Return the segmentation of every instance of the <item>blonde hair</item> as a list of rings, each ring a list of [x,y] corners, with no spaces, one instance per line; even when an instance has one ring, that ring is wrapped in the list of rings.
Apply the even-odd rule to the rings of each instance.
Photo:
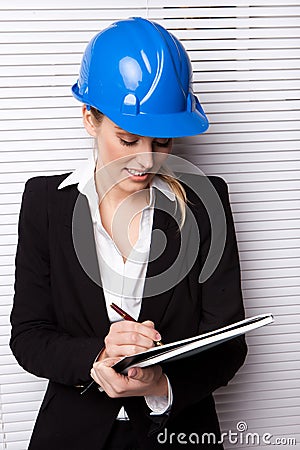
[[[179,206],[181,219],[180,218],[179,229],[181,230],[184,224],[186,216],[186,211],[187,197],[186,192],[182,184],[180,183],[171,169],[164,165],[160,169],[156,176],[157,176],[164,181],[167,182],[171,189],[174,193],[176,197],[176,200]]]
[[[172,170],[165,165],[162,165],[156,175],[162,180],[168,183],[169,186],[174,193],[176,198],[177,203],[179,207],[181,219],[180,218],[179,229],[181,230],[184,224],[186,216],[186,211],[187,197],[186,192],[182,184],[178,180]],[[91,106],[90,109],[92,114],[98,123],[102,122],[104,114],[95,108]]]

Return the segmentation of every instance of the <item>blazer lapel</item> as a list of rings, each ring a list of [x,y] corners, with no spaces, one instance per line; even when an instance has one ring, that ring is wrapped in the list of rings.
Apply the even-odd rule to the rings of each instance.
[[[150,253],[145,282],[139,321],[153,320],[156,326],[159,325],[171,300],[174,287],[168,287],[168,274],[163,275],[172,265],[176,259],[180,248],[180,236],[177,232],[178,227],[172,218],[175,214],[175,202],[171,201],[157,189],[153,222]],[[61,202],[63,213],[64,231],[70,234],[77,261],[90,277],[93,295],[83,295],[84,301],[83,307],[87,312],[87,317],[95,332],[99,333],[100,327],[108,332],[110,325],[102,286],[94,236],[93,225],[87,198],[74,187],[64,189],[65,200]]]
[[[138,321],[152,320],[158,328],[162,320],[169,304],[171,300],[175,284],[169,279],[169,270],[173,265],[177,258],[180,247],[180,233],[178,233],[178,227],[176,223],[172,218],[176,215],[176,203],[170,200],[157,189],[153,222],[152,232],[150,253],[145,282],[142,304]]]
[[[63,189],[65,198],[61,203],[63,211],[63,220],[64,232],[61,237],[72,244],[70,260],[72,264],[80,264],[82,269],[86,272],[87,277],[83,275],[82,285],[86,287],[80,296],[82,303],[82,310],[85,311],[85,318],[96,335],[99,335],[99,330],[106,335],[109,331],[110,323],[107,312],[103,289],[101,284],[101,280],[94,235],[93,225],[87,198],[79,192],[76,186]]]

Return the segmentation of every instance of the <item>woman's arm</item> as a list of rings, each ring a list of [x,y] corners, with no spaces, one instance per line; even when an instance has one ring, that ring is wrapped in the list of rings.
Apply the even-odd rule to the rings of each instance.
[[[244,362],[247,351],[244,335],[222,344],[202,353],[195,357],[173,362],[162,364],[163,370],[169,378],[173,393],[173,402],[170,417],[175,416],[188,406],[198,402],[218,388],[227,384]],[[199,301],[201,301],[201,317],[198,333],[204,333],[243,319],[244,313],[240,281],[240,267],[234,227],[226,183],[220,178],[211,178],[223,204],[227,225],[227,236],[224,250],[220,262],[214,272],[207,281],[199,285]],[[201,264],[203,264],[207,255],[210,243],[208,239],[201,244]],[[197,219],[201,223],[201,216]]]
[[[10,344],[11,349],[20,365],[26,370],[38,376],[47,378],[53,381],[69,385],[76,385],[90,381],[90,371],[94,360],[103,344],[100,337],[73,337],[59,329],[57,323],[53,307],[50,280],[50,271],[48,231],[47,198],[47,182],[46,177],[36,177],[27,181],[23,195],[18,225],[19,237],[16,256],[15,291],[13,308],[11,314],[11,320],[12,328]]]

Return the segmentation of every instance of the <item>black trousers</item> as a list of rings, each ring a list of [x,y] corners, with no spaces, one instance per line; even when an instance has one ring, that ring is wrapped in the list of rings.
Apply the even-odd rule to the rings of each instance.
[[[131,424],[130,420],[126,421],[115,420],[115,422],[111,431],[105,444],[105,450],[141,450],[135,437]]]

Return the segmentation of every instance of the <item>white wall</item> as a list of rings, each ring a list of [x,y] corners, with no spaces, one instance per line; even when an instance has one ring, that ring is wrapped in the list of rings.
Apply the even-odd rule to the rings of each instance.
[[[71,97],[70,86],[76,81],[81,56],[86,44],[95,33],[115,20],[137,15],[154,19],[181,38],[191,57],[195,74],[194,86],[212,124],[207,134],[177,141],[176,153],[191,160],[207,173],[221,175],[229,184],[240,253],[244,296],[247,316],[271,311],[275,317],[275,324],[248,334],[249,354],[246,363],[229,386],[218,391],[216,398],[223,431],[236,431],[238,421],[246,421],[250,432],[297,439],[297,445],[287,444],[284,448],[300,448],[300,409],[299,360],[300,340],[299,269],[300,265],[299,174],[300,165],[299,150],[299,64],[300,31],[299,26],[300,0],[211,0],[143,0],[78,1],[0,0],[0,142],[1,146],[0,197],[0,261],[1,267],[0,284],[0,413],[2,421],[0,449],[22,450],[26,448],[46,383],[23,371],[17,364],[8,347],[10,330],[9,315],[12,304],[18,214],[25,181],[30,177],[42,174],[49,175],[73,170],[87,157],[92,145],[82,128],[79,103]],[[227,442],[226,448],[241,448],[245,445]],[[256,448],[264,447],[262,441]]]

